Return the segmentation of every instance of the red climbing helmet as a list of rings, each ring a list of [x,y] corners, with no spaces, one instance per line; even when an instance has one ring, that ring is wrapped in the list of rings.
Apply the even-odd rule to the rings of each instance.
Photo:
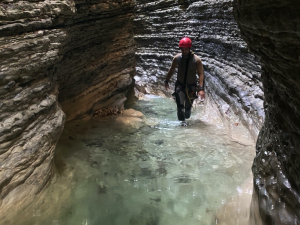
[[[192,42],[190,38],[186,37],[185,37],[181,39],[179,43],[179,48],[191,48],[192,44]]]

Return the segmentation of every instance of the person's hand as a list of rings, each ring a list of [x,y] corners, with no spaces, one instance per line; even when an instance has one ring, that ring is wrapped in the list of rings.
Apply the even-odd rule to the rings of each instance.
[[[169,85],[166,81],[164,84],[167,91],[168,89],[169,91]]]
[[[205,92],[206,91],[202,90],[198,92],[198,96],[199,95],[201,100],[204,100],[205,98]]]

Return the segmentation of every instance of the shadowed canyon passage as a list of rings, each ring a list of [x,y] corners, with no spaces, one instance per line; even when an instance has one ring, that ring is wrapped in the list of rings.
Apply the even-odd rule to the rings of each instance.
[[[135,82],[134,93],[141,98],[146,94],[171,95],[161,88],[166,72],[177,49],[178,40],[187,34],[193,41],[193,51],[202,58],[206,77],[207,102],[218,112],[229,138],[236,122],[247,129],[254,140],[263,125],[259,136],[253,168],[255,189],[252,214],[253,224],[259,224],[261,214],[263,224],[298,224],[299,199],[298,190],[298,118],[297,76],[299,72],[299,13],[299,4],[295,1],[265,2],[228,1],[198,0],[182,1],[128,1],[124,0],[95,2],[91,1],[13,1],[7,0],[0,3],[0,86],[0,116],[1,120],[0,133],[0,188],[2,221],[10,220],[11,212],[23,210],[24,218],[43,221],[42,209],[25,208],[33,199],[42,198],[63,176],[76,169],[58,159],[54,160],[54,154],[62,147],[56,145],[63,131],[65,122],[90,117],[96,112],[99,117],[121,112],[133,78]],[[93,161],[82,155],[82,163],[87,162],[91,168],[95,168],[104,160],[97,158],[99,154],[92,147],[99,148],[106,143],[83,138],[80,143],[86,147]],[[88,210],[74,207],[69,213],[80,216],[60,218],[68,222],[81,218],[87,220],[72,222],[82,224],[100,220],[96,217],[88,217]],[[90,178],[97,183],[92,189],[102,197],[109,193],[108,184],[96,178],[98,169],[93,170]],[[158,223],[155,212],[164,208],[146,207],[147,215],[143,223]],[[193,179],[175,176],[179,185],[176,194],[181,184],[188,189],[196,190]],[[183,218],[186,214],[196,219],[172,202],[163,209],[172,209]],[[65,134],[74,122],[69,122],[60,140],[74,141],[74,137]],[[99,126],[84,123],[88,134],[94,136],[93,130],[103,128]],[[158,124],[159,131],[169,128],[176,130],[177,126],[162,122]],[[214,219],[221,215],[209,207],[205,215]],[[161,139],[155,139],[154,144],[149,139],[147,143],[160,148],[165,142]],[[218,174],[218,166],[209,161],[207,168],[212,168],[212,174]],[[79,199],[88,196],[79,188],[73,192]],[[153,204],[166,203],[157,196],[150,197]],[[239,27],[250,48],[257,56],[250,53],[246,44],[241,38]],[[81,156],[74,153],[73,157],[67,157],[79,164]],[[112,180],[107,178],[110,173],[100,171],[111,187]],[[264,125],[263,90],[265,94],[266,121]],[[138,224],[136,216],[131,214],[130,224]],[[158,172],[150,169],[141,180]],[[230,184],[233,192],[241,180],[232,179],[237,183]],[[63,193],[66,185],[58,186],[55,191]],[[204,128],[196,122],[190,129]],[[136,181],[127,179],[134,190]],[[68,194],[54,197],[65,200]],[[60,219],[54,219],[50,222],[57,225]],[[135,155],[138,166],[141,155]],[[115,202],[124,202],[119,195]],[[145,125],[145,133],[151,133]],[[199,121],[200,115],[193,120]],[[262,63],[262,71],[260,67],[259,59]],[[114,148],[111,153],[117,155]],[[221,143],[228,143],[223,138]],[[233,11],[238,24],[234,20]],[[74,128],[75,133],[81,131]]]

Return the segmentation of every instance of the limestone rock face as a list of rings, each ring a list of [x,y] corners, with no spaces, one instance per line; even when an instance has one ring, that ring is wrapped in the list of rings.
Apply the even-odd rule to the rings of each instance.
[[[137,73],[135,77],[136,87],[140,92],[151,93],[166,94],[164,90],[163,83],[172,60],[175,55],[180,52],[178,45],[180,39],[185,36],[189,36],[193,42],[192,50],[202,59],[207,87],[206,92],[219,106],[220,111],[224,117],[229,119],[234,114],[239,115],[242,121],[249,129],[255,138],[264,120],[263,101],[264,97],[261,84],[259,59],[249,52],[246,44],[242,39],[233,16],[232,0],[226,0],[218,1],[212,0],[170,1],[159,1],[137,0],[137,15],[135,19],[135,39],[137,43]],[[176,78],[176,74],[172,78],[171,85],[174,85]]]
[[[299,173],[300,151],[299,147],[300,143],[299,133],[300,119],[299,83],[300,65],[300,32],[299,28],[300,16],[299,12],[300,8],[299,1],[293,0],[275,1],[266,1],[262,0],[252,1],[235,0],[235,17],[241,29],[243,38],[247,41],[251,50],[261,57],[262,67],[262,81],[264,86],[266,119],[258,138],[257,147],[257,155],[254,161],[253,168],[254,182],[255,192],[253,196],[253,205],[259,205],[259,212],[263,224],[299,224],[300,220],[300,178]],[[254,214],[253,221],[259,221],[259,216]]]
[[[0,192],[1,216],[10,203],[14,203],[14,208],[44,188],[51,177],[54,149],[63,128],[65,120],[69,120],[90,114],[99,109],[109,112],[122,110],[128,86],[132,83],[134,68],[134,42],[132,32],[133,10],[135,5],[129,0],[104,1],[70,0],[39,1],[33,0],[23,1],[5,0],[0,2],[0,135]]]

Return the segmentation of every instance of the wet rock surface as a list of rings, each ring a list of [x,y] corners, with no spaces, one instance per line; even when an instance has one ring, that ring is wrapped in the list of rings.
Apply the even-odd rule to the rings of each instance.
[[[86,114],[92,115],[96,109],[105,109],[108,113],[122,110],[128,86],[131,84],[134,68],[134,44],[132,35],[133,1],[103,1],[99,2],[87,1],[14,1],[7,0],[0,3],[0,132],[0,202],[2,215],[9,210],[8,206],[14,203],[14,211],[29,198],[39,193],[49,181],[53,173],[53,157],[56,144],[63,129],[65,120],[68,121]]]
[[[255,138],[264,120],[263,103],[263,93],[260,75],[260,67],[259,58],[249,52],[246,44],[242,39],[235,21],[233,15],[232,1],[227,0],[221,1],[208,0],[204,1],[195,0],[189,1],[155,1],[137,0],[137,15],[135,18],[135,39],[137,43],[137,52],[136,56],[137,64],[137,73],[135,77],[137,94],[144,93],[156,93],[162,95],[166,94],[163,85],[164,80],[173,58],[179,52],[178,45],[180,39],[185,36],[189,36],[193,42],[192,50],[202,59],[207,87],[206,92],[219,106],[221,114],[228,120],[234,115],[239,115],[243,124],[247,126]],[[171,85],[174,85],[176,77],[175,74],[172,79]]]
[[[300,17],[299,13],[300,7],[299,2],[291,0],[265,2],[267,1],[247,1],[235,0],[235,17],[241,29],[243,38],[246,40],[253,52],[261,57],[262,67],[262,81],[264,86],[266,119],[258,138],[256,149],[257,153],[253,166],[254,182],[253,209],[252,213],[253,224],[260,220],[260,215],[263,224],[299,224],[300,218],[300,198],[299,191],[300,187],[299,170],[299,121],[300,117],[298,89],[300,67],[299,64],[300,40],[299,25]],[[259,213],[254,214],[255,210]]]

